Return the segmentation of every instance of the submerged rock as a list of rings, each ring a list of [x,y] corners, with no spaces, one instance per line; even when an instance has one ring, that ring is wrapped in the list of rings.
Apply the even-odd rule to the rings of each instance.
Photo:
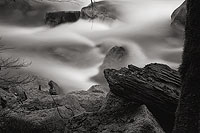
[[[187,11],[186,6],[186,1],[185,1],[172,13],[171,18],[171,23],[172,27],[178,30],[179,32],[184,33],[186,20],[186,15]]]
[[[110,95],[107,95],[107,100],[104,105],[102,109],[98,112],[92,113],[84,113],[80,115],[71,118],[66,125],[65,133],[75,133],[73,132],[81,133],[108,133],[112,132],[121,133],[125,132],[128,133],[142,133],[146,132],[151,133],[164,133],[164,132],[160,126],[156,121],[152,114],[148,111],[147,107],[143,105],[141,106],[137,104],[128,102],[124,102],[124,100],[112,94],[108,94]]]
[[[63,23],[70,23],[78,21],[78,20],[80,17],[80,11],[60,11],[58,12],[50,12],[46,13],[45,20],[45,24],[52,26],[56,26]]]

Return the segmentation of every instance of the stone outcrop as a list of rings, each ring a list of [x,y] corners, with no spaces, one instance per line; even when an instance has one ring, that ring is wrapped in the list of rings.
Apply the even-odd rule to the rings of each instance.
[[[122,98],[116,96],[111,93],[109,93],[106,100],[105,104],[99,112],[89,113],[84,113],[80,115],[71,118],[68,122],[66,127],[65,132],[70,133],[89,133],[87,132],[94,133],[104,133],[115,132],[120,133],[118,132],[135,133],[142,133],[146,132],[151,133],[164,133],[164,132],[153,116],[149,111],[145,105],[140,105],[133,103],[129,102]]]
[[[96,111],[100,109],[106,96],[106,91],[101,90],[102,86],[93,86],[87,91],[82,91],[72,92],[68,94],[56,95],[49,95],[48,89],[42,88],[43,89],[33,88],[27,88],[22,91],[6,91],[0,88],[0,97],[4,100],[1,103],[6,101],[6,107],[0,105],[0,132],[8,133],[13,132],[17,133],[36,132],[40,133],[53,132],[58,132],[63,133],[65,127],[67,119],[68,119],[74,116],[82,113],[86,111]],[[27,99],[21,100],[24,93],[22,92],[26,92]],[[52,81],[54,85],[58,85]]]
[[[9,97],[4,98],[6,99],[8,103],[7,107],[1,110],[0,111],[0,128],[3,132],[7,133],[13,132],[17,133],[34,132],[61,132],[64,130],[65,122],[63,119],[66,119],[85,111],[80,105],[76,97],[69,95],[65,95],[61,96],[57,95],[55,96],[51,96],[48,92],[38,91],[39,90],[35,88],[27,90],[27,95],[28,99],[24,101],[20,101],[18,96],[13,96],[10,98],[15,99],[11,101]],[[8,93],[7,93],[7,95],[13,95]]]
[[[124,63],[124,61],[125,63],[128,55],[128,54],[127,50],[123,47],[115,46],[114,47],[110,49],[106,55],[102,64],[99,68],[99,72],[96,76],[92,77],[92,79],[103,84],[107,83],[106,82],[106,81],[103,74],[104,69],[110,68],[117,69],[121,68]]]
[[[186,15],[187,11],[186,6],[186,1],[185,1],[172,13],[171,18],[171,23],[172,27],[176,29],[178,31],[182,33],[184,33],[186,20]]]
[[[50,12],[46,13],[45,20],[45,24],[52,26],[56,26],[63,23],[70,23],[78,21],[78,20],[80,17],[80,11],[60,11],[58,12]]]
[[[111,92],[117,95],[125,98],[130,101],[133,101],[138,103],[145,104],[150,110],[153,114],[158,120],[163,128],[168,132],[170,132],[173,126],[174,116],[175,111],[177,106],[178,100],[180,93],[180,87],[181,85],[180,76],[178,72],[165,65],[159,64],[151,64],[147,65],[143,68],[139,68],[135,66],[131,65],[128,66],[128,68],[123,68],[119,70],[111,69],[106,69],[104,73],[109,85],[110,89]]]
[[[103,21],[112,21],[116,19],[119,14],[116,8],[108,1],[98,1],[100,2],[96,2],[92,3],[86,7],[83,7],[81,11],[81,18],[84,19],[97,19]]]
[[[83,108],[88,112],[94,112],[98,111],[101,107],[105,99],[107,92],[106,92],[104,87],[99,85],[95,85],[93,86],[87,91],[80,91],[70,92],[69,95],[71,95],[75,96],[78,100],[82,108]]]

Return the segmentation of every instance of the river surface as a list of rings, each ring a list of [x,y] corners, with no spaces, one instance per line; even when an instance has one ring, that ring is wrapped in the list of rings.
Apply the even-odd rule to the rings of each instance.
[[[63,24],[54,28],[47,27],[43,23],[43,16],[47,11],[78,10],[90,3],[90,0],[27,0],[25,1],[36,9],[30,10],[23,5],[15,9],[9,8],[3,8],[4,2],[0,2],[0,29],[1,43],[13,48],[13,50],[4,51],[1,56],[11,57],[18,57],[32,64],[28,67],[24,69],[50,79],[56,82],[65,89],[66,92],[73,90],[81,89],[86,90],[92,85],[99,84],[89,79],[97,74],[99,65],[101,65],[105,55],[97,45],[101,45],[106,48],[113,46],[124,46],[128,51],[127,62],[122,65],[127,67],[127,64],[133,64],[140,67],[153,62],[168,64],[171,68],[177,69],[181,61],[181,57],[183,44],[183,40],[179,38],[175,37],[170,26],[170,18],[171,14],[184,0],[108,0],[117,8],[120,13],[119,20],[109,23],[97,21],[81,20],[72,24]],[[18,1],[23,2],[23,0],[15,0]]]

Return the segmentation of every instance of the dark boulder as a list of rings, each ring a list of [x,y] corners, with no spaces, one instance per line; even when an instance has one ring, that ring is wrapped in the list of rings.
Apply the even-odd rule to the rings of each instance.
[[[103,74],[104,69],[113,68],[113,69],[117,69],[121,68],[126,61],[127,61],[128,51],[123,47],[117,46],[115,46],[111,48],[106,55],[102,64],[99,68],[99,73],[95,76],[91,78],[94,80],[102,84],[106,84],[106,82],[105,78]]]
[[[177,106],[178,100],[180,93],[181,82],[179,73],[166,65],[158,64],[151,64],[147,65],[143,68],[139,68],[130,64],[128,68],[123,68],[119,70],[111,69],[107,69],[104,71],[106,79],[107,79],[110,89],[111,92],[130,101],[133,101],[137,103],[145,104],[150,110],[153,114],[158,120],[163,128],[164,128],[166,132],[171,132],[173,125],[175,113]]]
[[[70,23],[78,21],[80,17],[80,11],[61,11],[57,12],[50,12],[46,13],[45,20],[45,24],[52,26],[56,26],[63,23]]]
[[[62,88],[60,88],[58,84],[51,80],[51,81],[48,82],[48,84],[50,88],[49,87],[49,92],[51,95],[55,95],[62,94],[64,93]]]
[[[117,10],[115,6],[108,1],[98,1],[100,2],[95,2],[91,4],[86,7],[83,7],[81,10],[81,18],[84,19],[98,19],[104,21],[111,21],[115,20],[119,16],[119,12]]]

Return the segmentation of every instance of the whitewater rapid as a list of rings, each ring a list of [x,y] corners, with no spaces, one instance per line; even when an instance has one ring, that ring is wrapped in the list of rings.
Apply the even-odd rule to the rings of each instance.
[[[95,21],[79,20],[78,22],[71,24],[63,24],[54,28],[50,28],[43,25],[37,25],[31,24],[27,26],[5,23],[6,19],[1,23],[0,28],[1,43],[2,43],[15,48],[14,50],[5,51],[2,55],[7,56],[19,57],[32,62],[31,66],[27,67],[27,70],[48,78],[56,82],[68,91],[79,89],[88,89],[92,84],[98,84],[90,80],[90,78],[98,73],[98,68],[101,64],[105,56],[97,46],[101,44],[111,46],[124,46],[128,51],[128,59],[123,65],[133,64],[140,67],[152,62],[163,63],[167,64],[173,68],[177,69],[181,61],[181,57],[183,42],[180,38],[176,38],[171,34],[172,30],[170,27],[170,14],[184,1],[180,0],[116,0],[118,1],[110,0],[110,1],[121,13],[120,20],[117,20],[111,24],[108,24],[104,22]],[[38,3],[31,3],[37,6],[43,2],[46,4],[51,5],[51,10],[79,10],[85,5],[89,4],[89,1],[73,1],[73,3],[67,3],[37,0]]]

